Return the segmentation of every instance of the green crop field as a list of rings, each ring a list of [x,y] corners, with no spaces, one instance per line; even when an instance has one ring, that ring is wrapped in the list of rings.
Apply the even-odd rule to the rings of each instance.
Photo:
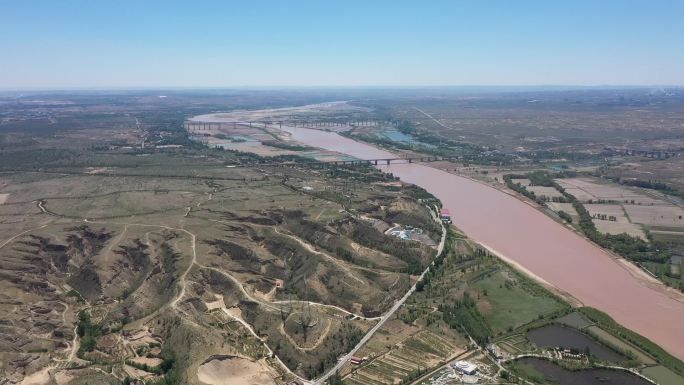
[[[684,385],[684,377],[680,376],[668,369],[662,366],[658,365],[659,366],[652,366],[641,370],[642,374],[655,381],[659,384],[666,385]]]
[[[483,314],[494,331],[499,333],[508,331],[564,308],[565,306],[556,299],[542,291],[530,289],[527,283],[518,281],[505,272],[497,271],[491,275],[473,284],[472,288],[479,294],[479,305]]]

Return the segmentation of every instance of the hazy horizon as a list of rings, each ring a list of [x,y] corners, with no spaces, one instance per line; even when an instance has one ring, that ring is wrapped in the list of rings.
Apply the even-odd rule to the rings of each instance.
[[[438,90],[460,92],[530,92],[588,90],[643,90],[648,89],[661,90],[682,89],[684,85],[674,84],[649,84],[583,85],[551,85],[395,85],[357,85],[351,86],[329,85],[315,85],[311,86],[289,85],[272,86],[268,85],[204,86],[106,86],[80,87],[60,87],[52,88],[34,87],[12,88],[0,88],[0,92],[7,93],[38,93],[121,92],[187,92],[198,91],[202,92],[239,91],[335,91],[339,90],[377,91],[391,90],[402,91],[425,91]]]
[[[342,3],[305,1],[289,4],[269,0],[245,3],[205,2],[189,4],[177,2],[131,2],[109,3],[78,1],[52,2],[44,1],[0,3],[0,33],[10,37],[0,41],[0,49],[6,54],[0,70],[0,89],[42,89],[316,87],[539,86],[552,85],[661,87],[684,84],[684,52],[680,49],[684,26],[679,19],[684,10],[684,3],[664,0],[626,2],[613,0],[598,2],[585,0],[557,2],[463,2],[437,1],[428,3],[378,1],[370,3],[355,1]]]

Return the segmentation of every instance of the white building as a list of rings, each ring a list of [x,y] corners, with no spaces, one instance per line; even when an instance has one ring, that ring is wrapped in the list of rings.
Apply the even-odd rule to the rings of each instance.
[[[452,362],[452,367],[457,371],[463,374],[472,375],[476,374],[477,370],[477,366],[474,364],[467,361],[457,361],[453,363]]]
[[[412,238],[411,237],[410,233],[406,230],[394,230],[390,232],[390,235],[397,237],[404,240],[409,240]]]

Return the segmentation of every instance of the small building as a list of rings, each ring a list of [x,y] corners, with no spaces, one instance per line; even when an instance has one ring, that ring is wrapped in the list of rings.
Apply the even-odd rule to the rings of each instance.
[[[452,367],[457,371],[463,374],[469,375],[473,375],[477,373],[477,366],[474,364],[467,361],[457,361],[453,363],[452,362]]]
[[[361,364],[364,360],[364,359],[359,357],[353,356],[352,356],[350,360],[350,361],[353,365],[357,365]]]
[[[390,235],[401,239],[404,240],[411,240],[411,238],[410,234],[408,230],[394,230],[390,232]]]
[[[450,213],[448,209],[441,209],[440,214],[440,218],[442,222],[447,223],[452,223]]]
[[[495,358],[500,359],[504,358],[504,353],[497,345],[493,344],[489,344],[487,347],[487,349]]]

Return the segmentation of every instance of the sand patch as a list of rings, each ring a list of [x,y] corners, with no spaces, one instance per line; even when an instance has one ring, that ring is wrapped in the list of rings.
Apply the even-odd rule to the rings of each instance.
[[[40,385],[48,383],[50,380],[49,370],[52,368],[47,367],[36,372],[24,377],[20,384],[21,385]]]
[[[226,356],[216,356],[210,358],[198,367],[197,376],[200,382],[210,385],[260,385],[275,384],[272,371],[264,364],[260,362],[254,362],[249,360],[236,357]]]
[[[0,193],[0,204],[4,204],[8,199],[10,194],[4,193]]]
[[[74,379],[74,376],[69,373],[66,371],[61,371],[57,373],[56,373],[54,377],[57,384],[60,385],[65,385],[69,383],[70,381]]]
[[[660,281],[652,276],[630,261],[626,260],[622,258],[618,258],[617,261],[623,266],[633,275],[637,277],[647,281],[653,284],[660,284]]]
[[[162,362],[162,359],[158,358],[148,357],[138,357],[131,359],[131,361],[140,364],[146,365],[152,368],[159,366]]]
[[[205,306],[206,306],[208,311],[211,311],[216,309],[220,309],[226,307],[224,303],[223,296],[219,295],[215,295],[216,300],[211,302],[205,302]]]
[[[86,169],[88,170],[87,173],[92,175],[102,173],[107,172],[111,170],[109,167],[87,167]]]
[[[240,308],[236,306],[237,307],[226,308],[225,312],[232,317],[244,323],[245,322],[242,316],[242,312]]]

